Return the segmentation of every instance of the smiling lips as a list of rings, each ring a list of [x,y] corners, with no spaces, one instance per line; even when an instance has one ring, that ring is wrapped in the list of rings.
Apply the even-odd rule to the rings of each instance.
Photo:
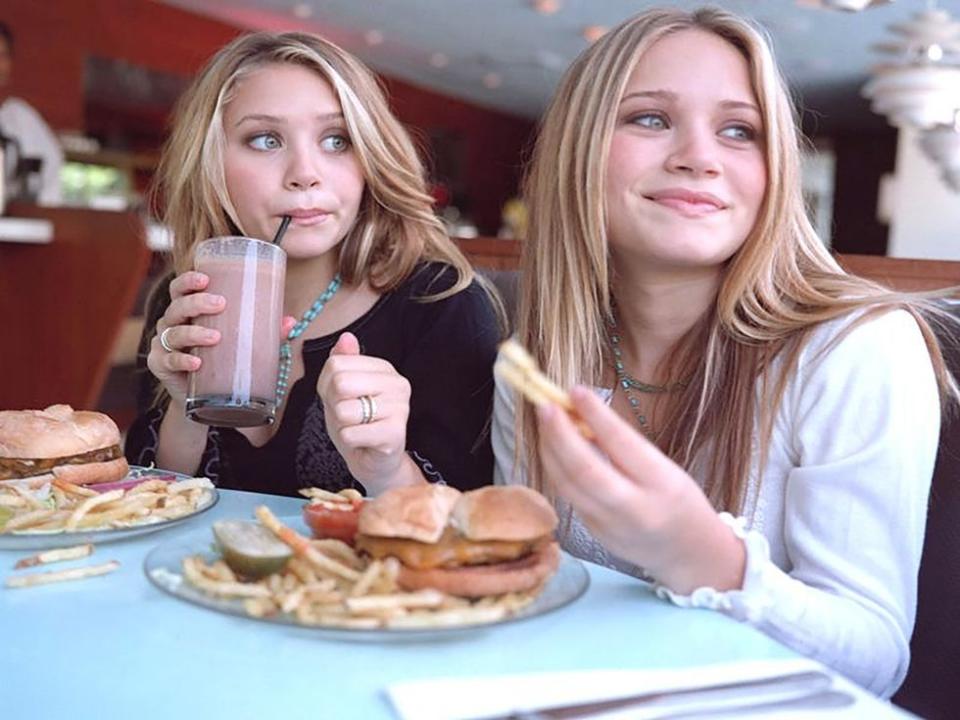
[[[677,188],[660,191],[643,197],[658,204],[672,209],[687,217],[703,217],[726,209],[727,205],[717,197],[709,193],[696,192],[684,189]]]

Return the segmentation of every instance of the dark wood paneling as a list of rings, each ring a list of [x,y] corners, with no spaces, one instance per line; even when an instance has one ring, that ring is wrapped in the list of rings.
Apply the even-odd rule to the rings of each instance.
[[[54,242],[43,245],[0,242],[0,395],[0,409],[36,408],[63,401],[79,408],[94,408],[109,367],[114,344],[121,326],[130,311],[147,269],[150,254],[144,240],[143,224],[137,214],[102,212],[80,209],[47,209],[30,206],[11,206],[10,216],[49,219],[54,223]]]
[[[837,259],[848,272],[868,278],[902,291],[925,291],[960,286],[960,261],[893,258],[882,256],[851,254],[838,254]],[[455,238],[455,242],[471,261],[475,267],[499,270],[514,270],[518,268],[522,241],[483,237],[469,239]]]
[[[847,271],[874,280],[897,290],[908,291],[920,291],[937,290],[950,287],[960,287],[960,261],[954,261],[881,257],[867,255],[845,254],[836,256]]]

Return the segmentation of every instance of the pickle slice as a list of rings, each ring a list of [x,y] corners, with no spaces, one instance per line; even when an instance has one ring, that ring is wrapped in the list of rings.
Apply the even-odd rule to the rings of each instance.
[[[239,520],[216,521],[213,525],[213,533],[224,560],[233,571],[249,579],[258,579],[283,570],[292,555],[291,549],[281,541],[268,529],[256,522]]]

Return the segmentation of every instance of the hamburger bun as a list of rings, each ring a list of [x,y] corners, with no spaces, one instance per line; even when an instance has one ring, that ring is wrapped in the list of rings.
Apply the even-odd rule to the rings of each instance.
[[[26,478],[48,474],[76,484],[87,484],[120,480],[127,475],[129,468],[120,447],[120,432],[113,420],[105,414],[89,411],[76,411],[68,405],[52,405],[43,410],[0,411],[0,480]]]
[[[406,590],[432,588],[457,596],[471,598],[532,590],[543,584],[557,569],[560,555],[552,534],[557,525],[557,515],[547,500],[531,489],[518,486],[493,486],[462,493],[450,487],[424,484],[390,490],[365,504],[360,513],[356,543],[358,549],[377,558],[393,557],[400,561],[398,584]]]
[[[392,489],[372,500],[367,501],[358,519],[358,532],[365,535],[390,538],[403,538],[425,543],[436,543],[443,534],[450,512],[461,497],[460,491],[446,485],[420,484]]]
[[[488,486],[466,493],[458,500],[451,513],[450,524],[468,539],[478,541],[494,540],[505,541],[531,541],[551,533],[556,529],[558,518],[553,508],[543,495],[525,486],[512,485],[508,486]]]

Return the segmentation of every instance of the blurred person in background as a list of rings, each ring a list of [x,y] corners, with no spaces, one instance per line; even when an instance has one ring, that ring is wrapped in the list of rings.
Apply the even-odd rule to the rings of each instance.
[[[39,113],[25,100],[10,95],[15,51],[13,33],[7,24],[0,20],[0,134],[5,142],[4,173],[8,182],[17,175],[17,164],[28,158],[39,159],[42,163],[39,169],[40,181],[36,201],[43,205],[55,205],[61,202],[60,172],[64,159],[63,151],[56,137]]]

